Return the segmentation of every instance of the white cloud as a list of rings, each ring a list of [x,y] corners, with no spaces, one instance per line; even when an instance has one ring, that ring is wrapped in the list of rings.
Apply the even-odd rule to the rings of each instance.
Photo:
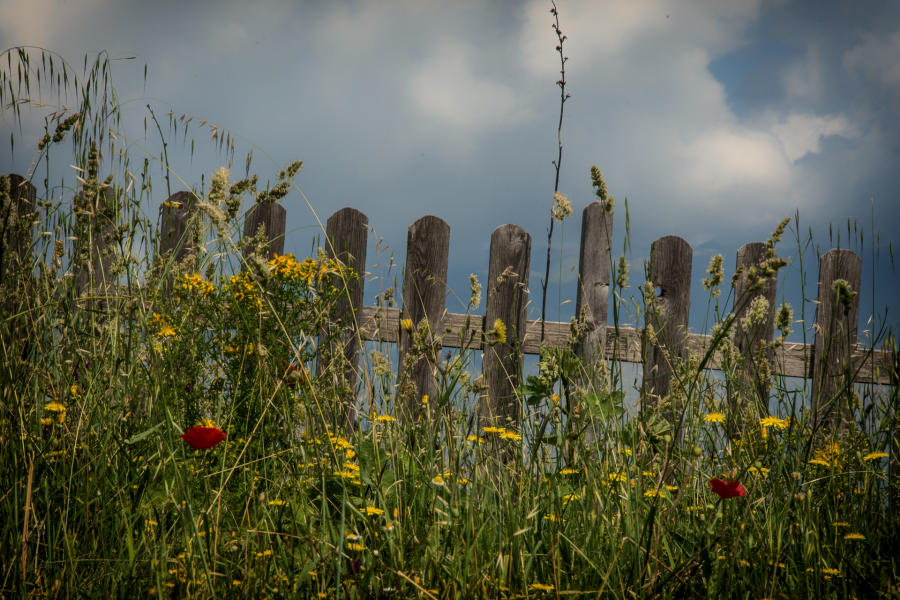
[[[890,87],[900,88],[900,30],[891,35],[879,36],[868,34],[864,36],[863,41],[845,54],[843,63],[845,68],[861,71],[870,77],[881,82]]]
[[[809,45],[803,58],[792,63],[783,71],[781,79],[787,96],[793,100],[807,102],[819,102],[825,97],[824,66],[822,62],[821,53],[817,46]]]
[[[789,168],[773,138],[765,133],[746,128],[733,126],[713,129],[704,132],[688,143],[674,149],[677,157],[682,159],[684,167],[677,179],[688,191],[698,194],[698,199],[711,196],[720,197],[737,190],[755,187],[782,187],[790,181]]]
[[[534,113],[525,105],[512,87],[484,76],[478,77],[472,72],[472,64],[467,47],[457,43],[440,43],[434,53],[419,64],[408,80],[408,91],[415,107],[426,117],[439,120],[450,132],[456,128],[463,128],[467,133],[500,129],[521,123],[533,117]]]
[[[789,159],[794,162],[809,154],[820,154],[822,139],[828,136],[840,136],[846,138],[856,138],[859,134],[844,115],[820,116],[811,114],[793,113],[784,118],[780,119],[772,124],[771,129],[773,133],[777,137]]]

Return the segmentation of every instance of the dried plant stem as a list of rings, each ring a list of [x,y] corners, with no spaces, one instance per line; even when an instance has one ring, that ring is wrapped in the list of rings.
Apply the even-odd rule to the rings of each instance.
[[[560,106],[557,135],[558,147],[558,157],[552,161],[555,169],[554,195],[558,190],[563,148],[562,137],[562,128],[565,103],[571,95],[566,92],[566,75],[565,64],[569,58],[564,55],[563,48],[564,41],[568,38],[562,32],[559,26],[558,10],[555,2],[551,2],[552,6],[550,13],[554,16],[553,28],[559,41],[556,49],[559,54],[561,67],[560,71],[561,77],[556,83],[560,88]],[[541,283],[542,287],[541,320],[541,341],[545,340],[546,300],[551,260],[552,239],[554,227],[554,216],[552,207],[548,232],[547,253],[545,273]]]

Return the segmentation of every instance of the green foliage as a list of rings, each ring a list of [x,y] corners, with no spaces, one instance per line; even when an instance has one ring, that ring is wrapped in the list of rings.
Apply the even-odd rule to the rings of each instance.
[[[438,393],[410,404],[397,385],[410,380],[385,358],[387,348],[372,349],[360,390],[347,390],[343,352],[328,349],[345,341],[335,324],[335,309],[356,273],[321,254],[299,261],[292,255],[267,257],[262,239],[238,240],[240,199],[276,200],[301,167],[297,162],[280,170],[278,185],[259,195],[256,175],[231,184],[227,169],[215,173],[187,230],[185,255],[156,257],[157,231],[137,209],[153,189],[147,175],[131,177],[101,158],[100,136],[85,135],[79,200],[59,202],[49,187],[38,193],[41,237],[26,264],[0,283],[0,449],[0,596],[156,597],[541,598],[558,596],[623,597],[867,597],[897,595],[897,482],[889,477],[887,451],[895,441],[897,387],[850,390],[863,395],[849,432],[814,431],[801,394],[757,365],[771,398],[771,414],[733,397],[758,393],[745,379],[746,359],[733,352],[734,318],[717,312],[710,348],[673,361],[676,384],[657,410],[633,411],[618,364],[586,367],[569,346],[542,349],[538,369],[519,390],[525,413],[519,427],[482,427],[474,410],[485,387],[470,371],[478,337],[477,314],[462,328],[460,352],[443,356],[435,351],[442,334],[416,323],[409,365],[425,356],[434,366]],[[74,232],[110,237],[110,272],[93,272],[91,249],[66,240]],[[228,437],[214,448],[194,451],[178,435],[200,423],[220,427]],[[84,109],[62,119],[39,151],[45,156],[79,125]],[[710,477],[742,481],[747,496],[721,500],[709,489]],[[627,263],[620,262],[614,315],[624,311]],[[780,268],[774,248],[780,225],[756,283]],[[336,408],[351,403],[360,415],[358,426],[351,429]],[[0,180],[0,202],[11,205],[9,180]],[[106,223],[90,220],[88,206],[102,207]],[[470,309],[479,306],[480,286],[472,279]],[[665,402],[679,405],[678,420],[666,420]],[[720,377],[703,368],[719,354]],[[777,320],[782,330],[792,323],[786,307]],[[73,274],[88,270],[81,289]],[[715,268],[709,290],[722,282]],[[142,254],[134,239],[149,240]]]

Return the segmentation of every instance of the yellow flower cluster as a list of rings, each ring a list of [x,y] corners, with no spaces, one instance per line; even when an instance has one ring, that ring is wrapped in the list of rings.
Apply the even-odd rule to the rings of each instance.
[[[816,450],[813,460],[812,458],[808,463],[828,467],[840,467],[843,462],[843,457],[841,448],[839,442],[834,442],[826,445],[823,449]]]
[[[487,426],[483,428],[483,432],[487,434],[497,434],[500,439],[506,439],[516,441],[523,439],[521,435],[515,432],[502,427]]]
[[[276,254],[268,263],[272,274],[277,278],[284,280],[305,281],[307,285],[312,285],[330,275],[342,275],[347,271],[340,263],[333,259],[327,258],[317,262],[314,258],[307,258],[301,262],[297,261],[295,255],[289,254],[280,256]]]
[[[205,297],[215,291],[215,286],[210,282],[205,280],[199,273],[194,273],[196,274],[184,275],[180,288],[190,293],[195,291]]]
[[[258,288],[251,278],[249,272],[243,271],[230,277],[225,289],[235,300],[240,302],[246,300],[254,301],[258,309],[262,309],[262,300],[259,296],[259,292]]]
[[[168,324],[165,316],[157,313],[152,313],[151,319],[157,328],[157,335],[160,337],[172,337],[176,336],[176,332],[172,326]]]

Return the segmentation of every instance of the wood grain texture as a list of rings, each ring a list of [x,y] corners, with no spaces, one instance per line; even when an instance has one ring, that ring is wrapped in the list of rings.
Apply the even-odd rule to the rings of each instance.
[[[36,188],[28,181],[18,174],[1,175],[5,179],[9,191],[10,203],[0,207],[0,284],[13,277],[26,264],[31,264],[31,251],[35,226],[33,222],[36,205]]]
[[[286,226],[286,209],[276,202],[271,203],[256,203],[246,212],[244,227],[244,238],[248,239],[256,235],[260,227],[264,227],[267,243],[265,255],[266,259],[271,259],[275,254],[284,255],[284,241]]]
[[[445,311],[446,285],[449,256],[450,226],[440,218],[428,215],[419,219],[408,229],[406,263],[404,278],[401,320],[409,319],[415,331],[422,319],[427,320],[429,327],[417,360],[410,365],[406,364],[413,340],[412,332],[400,327],[399,336],[398,380],[401,384],[400,396],[404,398],[409,409],[408,416],[414,420],[420,415],[422,404],[421,399],[424,394],[436,398],[437,384],[435,376],[435,367],[441,359],[441,330],[442,318]]]
[[[611,267],[611,243],[613,219],[613,209],[598,201],[593,201],[583,210],[579,262],[579,273],[575,316],[579,319],[584,318],[585,332],[584,338],[576,347],[576,352],[586,367],[587,373],[600,373],[596,366],[604,359],[606,347],[607,322]],[[600,381],[590,381],[590,385],[598,389]]]
[[[159,242],[159,255],[165,257],[169,252],[175,261],[179,262],[194,250],[192,241],[187,233],[188,221],[195,211],[196,195],[189,191],[180,191],[171,195],[160,207],[161,224]]]
[[[676,236],[665,236],[652,243],[648,275],[658,293],[647,308],[645,315],[646,326],[653,328],[654,336],[645,336],[642,393],[642,402],[652,404],[669,393],[673,363],[683,358],[687,339],[692,259],[692,249],[686,241]]]
[[[728,396],[738,401],[746,402],[750,394],[762,414],[768,414],[770,383],[769,377],[759,377],[756,361],[761,348],[763,353],[762,359],[766,361],[771,369],[774,364],[774,352],[767,346],[772,340],[774,329],[775,302],[777,283],[777,278],[767,278],[761,289],[749,290],[748,273],[752,269],[759,270],[759,265],[765,261],[767,245],[763,242],[751,242],[739,247],[736,257],[736,268],[742,272],[735,281],[733,311],[736,315],[734,334],[734,343],[744,362],[742,390],[731,390]],[[754,301],[760,297],[764,298],[768,304],[768,309],[763,323],[754,325],[745,330],[741,323],[749,312]]]
[[[818,301],[817,305],[813,361],[811,406],[818,422],[830,427],[846,428],[852,416],[852,396],[849,384],[853,373],[853,362],[850,355],[850,349],[856,347],[859,310],[859,294],[862,263],[860,257],[850,250],[831,249],[820,257]],[[848,283],[853,294],[845,303],[832,285],[839,279]]]
[[[530,264],[531,236],[521,228],[512,224],[506,224],[495,229],[491,237],[488,279],[485,285],[487,298],[486,302],[485,327],[489,330],[493,329],[496,319],[501,320],[506,327],[506,341],[484,347],[483,372],[484,382],[488,389],[488,396],[481,402],[480,413],[483,422],[510,424],[517,428],[521,417],[521,405],[514,391],[521,381],[522,361],[522,343],[526,333],[525,311]]]
[[[400,317],[400,309],[366,306],[361,309],[359,316],[360,331],[363,339],[388,343],[397,342]],[[874,350],[857,347],[853,353],[853,363],[858,373],[856,383],[891,385],[892,355],[884,350]],[[621,326],[617,329],[613,326],[607,326],[605,359],[640,364],[643,329]],[[775,350],[773,373],[789,377],[808,378],[813,346],[796,343],[787,343]],[[474,332],[469,348],[475,349],[482,348],[481,324],[485,320],[480,316],[455,313],[447,313],[442,321],[441,329],[444,333],[441,341],[444,348],[459,348],[462,331],[467,317]],[[570,323],[547,321],[545,325],[545,345],[549,347],[560,347],[571,344]],[[540,320],[527,320],[522,349],[524,354],[540,354]],[[704,354],[711,340],[709,335],[690,333],[687,338],[687,348],[696,353]],[[721,358],[714,356],[707,366],[707,370],[717,370],[721,364]]]
[[[116,198],[112,188],[104,187],[92,198],[86,197],[85,192],[80,192],[74,203],[79,214],[75,219],[83,221],[83,227],[78,233],[79,239],[75,242],[77,254],[83,254],[87,259],[75,269],[76,293],[80,295],[87,293],[97,296],[107,296],[110,287],[114,285],[111,268],[114,258],[114,238],[117,225],[115,221],[116,210],[115,206]],[[89,245],[89,249],[84,248]]]
[[[341,414],[333,417],[343,426],[354,427],[357,421],[355,398],[358,379],[360,346],[359,337],[354,331],[357,326],[357,316],[362,304],[364,292],[366,257],[368,238],[368,216],[353,208],[345,207],[332,214],[326,222],[326,254],[354,270],[358,275],[357,279],[336,280],[334,284],[345,292],[336,305],[335,329],[324,333],[333,336],[336,346],[324,348],[317,360],[316,373],[321,376],[327,370],[334,357],[342,356],[346,367],[340,373],[332,369],[335,384],[349,390],[344,406],[340,408]]]

